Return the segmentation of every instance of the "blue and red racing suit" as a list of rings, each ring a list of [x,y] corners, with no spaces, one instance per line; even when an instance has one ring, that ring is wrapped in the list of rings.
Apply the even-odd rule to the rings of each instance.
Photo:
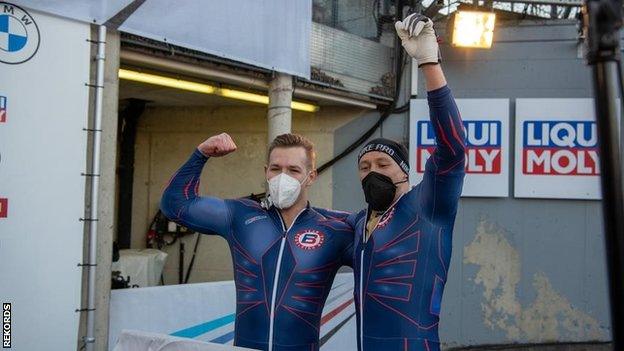
[[[430,119],[436,134],[437,148],[427,162],[422,182],[403,195],[398,201],[382,214],[377,225],[367,240],[365,232],[368,213],[364,210],[350,217],[349,222],[355,226],[356,242],[354,257],[355,289],[358,329],[358,349],[366,351],[387,350],[439,350],[438,326],[442,293],[446,282],[451,254],[452,232],[464,178],[465,146],[464,130],[459,112],[449,88],[445,86],[428,93]]]
[[[198,189],[201,172],[208,158],[196,149],[191,157],[175,174],[164,192],[161,202],[161,209],[168,218],[201,233],[217,234],[226,239],[232,255],[236,293],[235,345],[254,349],[276,351],[319,350],[319,333],[322,311],[336,273],[343,264],[351,266],[354,234],[352,228],[337,218],[344,217],[340,213],[312,208],[308,205],[295,219],[290,228],[286,228],[279,211],[274,207],[266,209],[255,201],[247,199],[224,199],[198,196]]]

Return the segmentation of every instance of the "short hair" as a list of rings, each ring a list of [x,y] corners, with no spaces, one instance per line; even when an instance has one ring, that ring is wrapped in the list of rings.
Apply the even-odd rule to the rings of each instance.
[[[269,147],[267,159],[267,163],[272,151],[276,148],[288,148],[301,147],[305,149],[306,154],[308,162],[309,169],[315,169],[316,163],[316,152],[313,143],[307,138],[299,134],[287,133],[278,136],[270,143]]]

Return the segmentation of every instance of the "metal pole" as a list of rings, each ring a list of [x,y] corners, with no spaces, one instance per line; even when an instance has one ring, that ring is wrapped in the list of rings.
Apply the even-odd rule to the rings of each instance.
[[[624,296],[624,289],[623,285],[624,273],[624,210],[622,192],[622,184],[621,161],[618,142],[619,138],[619,130],[617,120],[614,85],[617,62],[607,62],[593,66],[595,103],[601,158],[602,190],[606,253],[608,266],[611,307],[612,332],[614,344],[614,350],[624,350],[624,304],[622,300]]]
[[[179,278],[179,283],[177,284],[183,284],[184,282],[184,258],[185,246],[181,238],[178,237],[179,243],[179,268],[178,272]],[[175,235],[179,235],[179,231],[178,229],[178,233]]]
[[[291,107],[293,90],[292,76],[282,73],[276,73],[269,85],[269,102],[267,115],[268,123],[268,143],[271,143],[275,137],[281,134],[291,132],[292,118],[292,111]]]
[[[620,57],[619,48],[619,31],[622,19],[621,12],[622,2],[615,0],[587,0],[583,7],[584,21],[584,29],[587,39],[588,49],[587,62],[592,66],[595,109],[600,150],[600,160],[605,238],[605,244],[609,281],[612,335],[615,350],[624,350],[624,204],[618,122],[616,110],[616,91],[615,86],[619,83],[616,77]]]
[[[106,27],[101,24],[98,28],[98,34],[97,53],[95,58],[96,62],[95,99],[94,105],[93,140],[92,155],[91,185],[89,234],[88,269],[87,304],[87,314],[86,318],[87,326],[87,333],[84,339],[87,351],[93,351],[95,344],[95,297],[96,275],[97,243],[98,194],[99,188],[100,160],[101,129],[102,119],[104,72]]]

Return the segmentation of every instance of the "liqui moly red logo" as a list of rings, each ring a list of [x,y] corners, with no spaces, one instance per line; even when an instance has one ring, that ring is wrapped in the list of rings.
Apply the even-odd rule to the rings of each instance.
[[[523,125],[523,140],[522,165],[524,174],[539,175],[553,175],[594,176],[599,174],[597,135],[596,123],[589,121],[525,121]]]
[[[7,218],[8,216],[8,199],[4,198],[0,198],[0,218]]]
[[[6,122],[7,114],[7,98],[4,96],[0,96],[0,123],[4,123]]]
[[[485,174],[500,174],[502,166],[501,146],[502,144],[502,126],[500,121],[484,120],[469,120],[463,122],[467,141],[466,150],[466,161],[465,165],[466,173]],[[417,143],[418,149],[416,158],[417,164],[417,171],[421,173],[425,171],[425,165],[427,160],[436,149],[435,133],[430,121],[419,121],[417,124]]]

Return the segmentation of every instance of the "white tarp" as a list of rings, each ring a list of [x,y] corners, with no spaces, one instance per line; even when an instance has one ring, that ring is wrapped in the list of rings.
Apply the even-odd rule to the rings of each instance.
[[[9,39],[9,51],[0,51],[0,194],[0,256],[2,260],[0,267],[0,301],[12,304],[12,350],[36,351],[41,350],[76,350],[78,338],[78,325],[80,314],[74,311],[81,307],[81,278],[83,269],[77,265],[83,262],[83,223],[79,219],[84,216],[85,192],[85,178],[80,174],[86,171],[87,133],[82,129],[87,126],[89,93],[90,55],[90,25],[32,11],[27,14],[18,9],[4,13],[4,5],[0,5],[0,22],[9,24],[8,35],[21,37],[22,41]]]
[[[309,53],[312,16],[312,0],[207,0],[147,0],[119,27],[121,31],[176,45],[221,57],[305,78],[310,78],[310,57]],[[133,1],[130,0],[92,0],[88,1],[72,0],[57,1],[49,0],[16,0],[15,4],[61,16],[92,23],[103,23]]]
[[[119,251],[119,260],[112,263],[112,271],[119,271],[121,275],[125,280],[130,279],[129,284],[133,287],[142,287],[157,286],[160,282],[161,274],[167,257],[167,253],[156,249],[124,249]]]
[[[251,349],[204,342],[190,339],[171,336],[164,334],[153,333],[131,330],[123,330],[113,351],[236,351],[251,350]]]
[[[112,17],[134,0],[41,0],[13,0],[11,3],[28,8],[56,15],[57,16],[68,18],[84,22],[102,24]]]
[[[163,0],[147,0],[119,29],[123,31],[219,56],[302,77],[309,78],[310,70],[309,48],[312,13],[311,0],[272,0],[268,1],[244,0],[212,0],[208,1],[188,0],[173,1]]]
[[[236,292],[233,281],[218,282],[113,290],[111,292],[109,334],[109,349],[112,349],[124,329],[129,329],[189,338],[220,344],[231,345],[234,339],[235,303]],[[355,312],[353,298],[353,290],[354,282],[352,273],[340,273],[336,277],[323,311],[320,334],[323,351],[356,350]]]

